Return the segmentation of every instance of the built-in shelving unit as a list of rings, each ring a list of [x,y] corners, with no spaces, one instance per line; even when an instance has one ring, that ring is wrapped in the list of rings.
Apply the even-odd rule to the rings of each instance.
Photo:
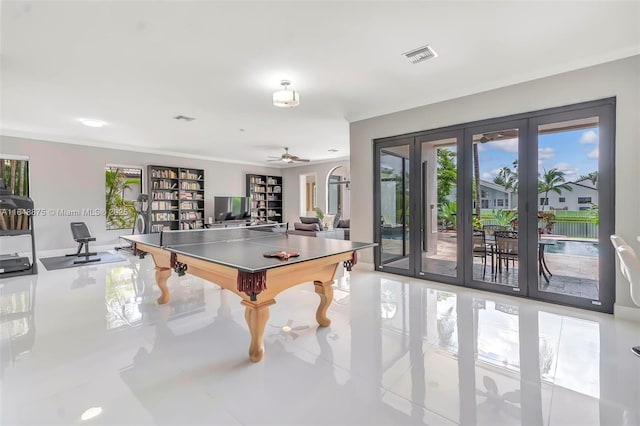
[[[204,227],[204,170],[198,169],[158,166],[148,166],[149,190],[151,205],[149,211],[150,232],[159,232],[166,228],[174,230],[183,229],[199,229]]]
[[[247,195],[251,200],[251,220],[263,222],[269,221],[278,222],[283,222],[283,207],[282,176],[274,176],[251,174],[246,174],[247,186]]]

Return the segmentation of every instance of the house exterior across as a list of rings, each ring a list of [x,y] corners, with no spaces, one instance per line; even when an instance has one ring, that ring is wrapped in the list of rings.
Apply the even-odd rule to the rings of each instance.
[[[598,204],[598,190],[596,185],[589,179],[582,179],[575,182],[566,183],[573,189],[570,191],[562,190],[560,194],[553,192],[549,192],[548,199],[545,199],[545,193],[540,193],[538,198],[539,210],[548,210],[546,211],[559,210],[580,211],[589,210],[593,204]]]
[[[486,180],[480,179],[481,201],[481,209],[517,209],[517,194],[510,189],[506,189],[502,186]],[[454,186],[452,192],[446,198],[450,201],[455,202],[457,198],[457,188]],[[475,209],[475,199],[473,202],[473,206]]]

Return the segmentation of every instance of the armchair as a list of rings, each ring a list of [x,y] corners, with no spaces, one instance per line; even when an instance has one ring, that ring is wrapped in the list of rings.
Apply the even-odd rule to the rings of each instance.
[[[342,219],[338,221],[336,228],[339,229],[343,229],[344,235],[344,239],[349,241],[350,237],[350,219]]]

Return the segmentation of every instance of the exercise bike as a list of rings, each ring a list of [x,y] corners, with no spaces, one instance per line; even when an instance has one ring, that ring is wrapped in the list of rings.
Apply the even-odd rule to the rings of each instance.
[[[134,224],[131,235],[136,235],[148,233],[147,217],[149,209],[149,194],[140,194],[134,202],[135,215],[134,218]],[[115,247],[115,250],[122,250],[132,252],[132,243],[129,243]]]

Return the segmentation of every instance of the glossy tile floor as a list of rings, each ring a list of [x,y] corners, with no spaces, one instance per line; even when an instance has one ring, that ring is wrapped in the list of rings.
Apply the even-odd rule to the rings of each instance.
[[[128,257],[128,261],[48,272],[42,268],[39,275],[0,280],[1,338],[1,425],[86,424],[96,425],[209,424],[452,425],[640,425],[640,359],[630,352],[631,345],[640,343],[640,325],[610,316],[372,272],[356,271],[336,282],[335,297],[328,314],[333,321],[329,328],[317,328],[314,317],[318,299],[311,284],[300,285],[281,294],[272,308],[265,335],[265,358],[254,365],[247,360],[249,335],[238,296],[189,275],[169,279],[174,298],[169,305],[158,306],[152,259]]]

